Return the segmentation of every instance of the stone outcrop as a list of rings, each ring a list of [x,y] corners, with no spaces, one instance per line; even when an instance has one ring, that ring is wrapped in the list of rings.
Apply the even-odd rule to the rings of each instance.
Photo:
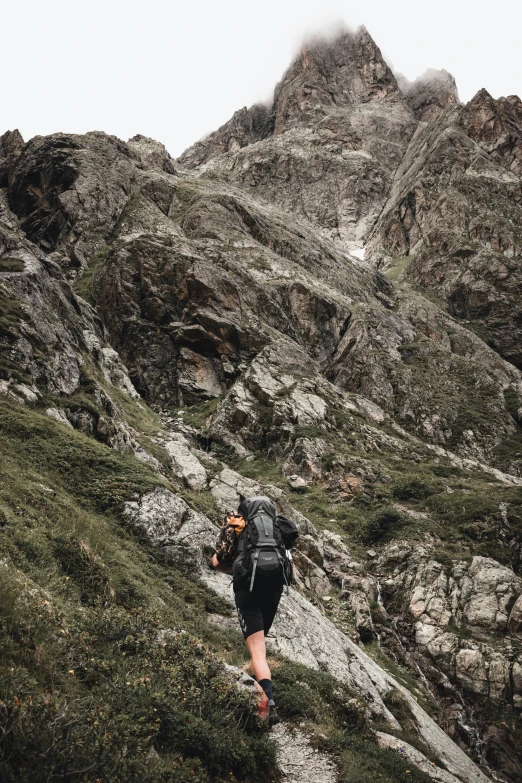
[[[84,270],[93,255],[102,250],[114,225],[132,194],[136,173],[137,154],[132,152],[130,147],[114,137],[98,132],[91,132],[81,137],[60,133],[49,137],[34,137],[23,149],[9,175],[9,202],[21,221],[21,226],[28,238],[36,243],[45,251],[53,254],[53,260],[60,265],[73,271]]]
[[[274,127],[273,116],[270,108],[262,104],[256,104],[249,109],[245,107],[235,112],[232,118],[223,126],[195,144],[181,156],[179,163],[189,168],[203,164],[220,155],[230,152],[235,152],[243,147],[260,141],[273,132]]]
[[[425,755],[408,743],[384,732],[377,732],[378,743],[382,747],[392,749],[400,753],[412,763],[432,778],[432,779],[441,783],[455,783],[458,779],[449,772],[434,765]]]
[[[125,506],[125,514],[133,525],[137,527],[152,545],[160,550],[167,560],[183,567],[201,568],[204,554],[208,555],[213,552],[217,531],[216,527],[203,514],[193,511],[181,497],[164,488],[157,489],[135,501],[128,501]]]
[[[517,599],[512,607],[509,615],[508,626],[508,632],[512,635],[522,634],[522,595],[517,598]]]
[[[8,208],[4,196],[0,194],[0,254],[2,317],[0,336],[2,344],[2,365],[5,379],[23,378],[58,394],[70,395],[78,390],[84,360],[81,354],[88,354],[106,380],[137,397],[118,354],[106,343],[104,331],[99,319],[86,302],[76,296],[57,264],[24,236],[17,218]]]
[[[172,433],[171,438],[165,444],[165,448],[171,458],[173,470],[176,475],[184,479],[190,489],[199,490],[204,489],[207,483],[207,474],[204,467],[195,455],[191,451],[186,439],[180,433]]]
[[[0,136],[0,187],[6,187],[8,183],[8,175],[10,169],[21,152],[24,146],[24,141],[22,136],[18,130],[7,131]]]
[[[507,704],[519,710],[522,706],[522,680],[520,676],[522,661],[519,648],[522,579],[511,570],[491,558],[473,557],[471,561],[455,560],[449,566],[430,556],[430,550],[399,543],[384,550],[375,567],[381,574],[392,569],[392,573],[380,579],[385,603],[398,620],[396,627],[409,643],[409,649],[420,655],[419,662],[428,671],[431,665],[448,679],[445,686],[440,680],[441,691],[458,697],[461,690],[473,704],[473,694],[497,704]],[[495,743],[495,738],[486,731],[484,744]],[[513,759],[508,765],[520,771],[520,767]],[[505,751],[490,751],[501,756]]]
[[[494,100],[485,89],[481,89],[465,108],[460,124],[472,139],[496,161],[519,177],[522,175],[522,103],[519,97],[514,95]]]

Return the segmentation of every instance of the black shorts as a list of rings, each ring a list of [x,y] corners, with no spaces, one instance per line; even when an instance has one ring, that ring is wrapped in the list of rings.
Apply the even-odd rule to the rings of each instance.
[[[282,594],[283,588],[279,588],[277,591],[269,593],[257,592],[250,592],[246,590],[240,590],[234,594],[240,624],[245,639],[252,634],[263,630],[266,637],[275,617]]]

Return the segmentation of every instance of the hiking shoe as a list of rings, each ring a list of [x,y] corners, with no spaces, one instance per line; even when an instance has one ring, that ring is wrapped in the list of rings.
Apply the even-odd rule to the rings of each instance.
[[[280,721],[280,717],[278,716],[277,709],[275,703],[272,698],[268,703],[269,713],[268,717],[269,725],[272,726],[278,724]]]
[[[268,698],[264,692],[263,693],[259,700],[257,708],[260,719],[264,721],[269,720],[270,711],[269,702]]]

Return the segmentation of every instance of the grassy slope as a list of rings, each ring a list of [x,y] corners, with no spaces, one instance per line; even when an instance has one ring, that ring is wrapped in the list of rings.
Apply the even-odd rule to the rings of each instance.
[[[0,609],[1,613],[0,720],[3,730],[0,757],[1,780],[46,781],[52,777],[70,780],[171,780],[174,768],[177,780],[252,779],[266,773],[274,751],[252,714],[249,703],[223,680],[213,650],[240,649],[240,636],[218,631],[205,621],[205,612],[224,609],[216,598],[186,575],[163,567],[121,522],[123,500],[153,487],[160,480],[149,468],[133,459],[120,457],[102,444],[65,428],[39,413],[1,400],[0,405],[0,448],[2,455],[2,477],[0,481],[1,555]],[[189,632],[171,638],[164,648],[157,643],[157,631],[167,628]]]
[[[225,682],[220,669],[220,658],[238,664],[246,658],[240,632],[219,629],[206,621],[206,613],[229,611],[216,596],[188,575],[157,561],[156,555],[125,526],[121,513],[124,500],[165,480],[137,460],[120,456],[95,440],[67,429],[38,411],[0,398],[0,451],[3,457],[0,484],[0,739],[1,780],[33,783],[53,779],[72,781],[198,781],[269,780],[274,773],[275,749],[265,729],[258,724],[248,700]],[[378,749],[353,695],[328,676],[284,661],[274,661],[282,715],[291,721],[304,722],[320,746],[337,757],[343,782],[358,783],[374,780],[403,781],[406,765],[395,753]],[[163,629],[183,630],[158,643],[158,633]],[[426,777],[413,769],[407,779],[425,783]]]

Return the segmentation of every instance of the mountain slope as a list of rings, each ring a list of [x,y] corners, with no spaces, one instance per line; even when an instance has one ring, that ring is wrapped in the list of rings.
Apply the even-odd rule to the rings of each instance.
[[[406,773],[401,748],[412,780],[482,781],[492,772],[507,783],[520,779],[522,583],[522,389],[517,302],[521,118],[515,98],[494,101],[483,92],[463,107],[449,73],[430,72],[411,86],[391,72],[365,28],[305,45],[275,90],[273,104],[240,111],[223,127],[173,161],[160,143],[138,135],[126,143],[99,132],[36,137],[25,145],[17,131],[0,138],[0,319],[3,468],[1,511],[5,579],[2,714],[11,728],[0,759],[12,779],[35,779],[30,753],[42,759],[41,774],[81,778],[87,747],[98,750],[85,780],[113,774],[162,781],[175,768],[179,780],[260,779],[273,763],[275,748],[252,716],[252,698],[220,662],[243,663],[243,646],[228,607],[229,587],[205,568],[221,514],[246,494],[267,491],[300,526],[297,593],[285,601],[272,646],[282,714],[326,753],[339,781],[402,780]],[[62,724],[36,746],[22,728],[52,716],[69,714],[75,731]],[[182,692],[185,677],[191,691],[169,703],[169,684]],[[137,690],[117,723],[126,688]],[[110,710],[101,722],[93,711],[102,701]],[[213,728],[217,708],[224,710],[220,731]],[[79,736],[88,730],[92,739],[82,748]],[[136,672],[127,680],[129,654]],[[50,652],[41,666],[43,643]]]

